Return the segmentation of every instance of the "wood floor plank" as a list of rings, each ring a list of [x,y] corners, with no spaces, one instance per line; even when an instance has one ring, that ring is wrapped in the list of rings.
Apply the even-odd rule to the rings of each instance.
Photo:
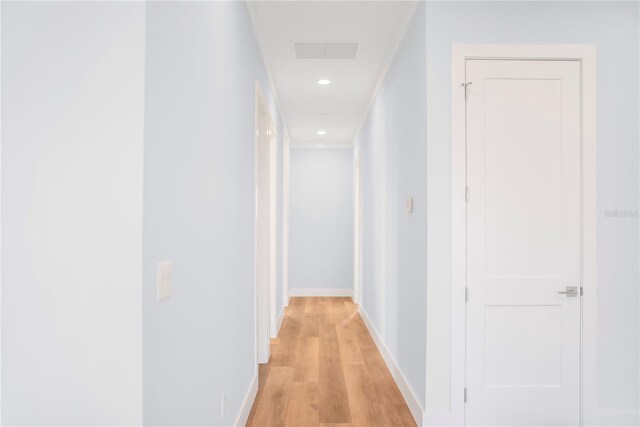
[[[285,342],[294,340],[300,335],[302,328],[302,323],[300,319],[304,317],[302,314],[298,316],[294,315],[289,316],[285,315],[285,319],[281,327],[277,340],[280,342],[285,341]]]
[[[252,422],[257,426],[284,426],[285,424],[293,381],[293,369],[288,367],[279,367],[275,366],[270,368],[268,376],[260,397]]]
[[[248,419],[247,425],[251,425],[251,423],[255,415],[256,410],[258,406],[255,402],[256,402],[260,399],[262,391],[264,390],[264,387],[268,373],[272,365],[266,364],[258,364],[258,390],[256,396],[255,401],[251,409]]]
[[[335,325],[333,322],[322,319],[320,323],[319,337],[320,353],[322,357],[339,357],[340,355],[339,344]]]
[[[316,298],[306,298],[305,304],[305,308],[304,313],[307,315],[317,315],[321,313],[322,313],[322,299],[320,298],[314,297]]]
[[[383,381],[377,380],[376,382],[375,378],[372,378],[373,384],[376,391],[376,395],[380,404],[393,404],[405,405],[406,403],[401,393],[396,384],[388,379]]]
[[[364,361],[361,350],[358,336],[365,333],[358,324],[359,316],[357,312],[357,308],[351,304],[344,304],[347,309],[343,315],[343,320],[336,325],[336,329],[341,353],[343,357],[343,363],[348,364],[364,364]]]
[[[354,320],[353,325],[354,332],[358,340],[359,345],[362,351],[366,353],[373,353],[378,351],[376,345],[368,331],[366,326],[359,315],[357,315]]]
[[[381,427],[385,426],[385,421],[376,394],[375,389],[368,379],[368,375],[364,366],[351,365],[351,366],[343,366],[352,420],[353,427]]]
[[[304,321],[300,323],[302,323],[300,334],[301,337],[319,337],[320,317],[318,314],[306,314],[305,312]]]
[[[416,427],[417,425],[409,409],[406,404],[402,403],[403,404],[385,404],[381,405],[382,411],[384,418],[385,425],[390,426]]]
[[[392,376],[388,370],[383,358],[378,352],[364,352],[363,357],[369,373],[373,376],[375,381],[393,381]]]
[[[272,366],[289,367],[293,367],[296,361],[297,349],[299,344],[299,340],[293,340],[289,342],[281,342],[281,344],[272,344],[271,349],[269,363]]]
[[[271,365],[267,364],[259,364],[258,366],[259,378],[259,388],[262,388],[265,384],[268,373],[271,367]]]
[[[338,341],[340,355],[343,365],[364,365],[364,361],[357,339],[349,329],[347,326],[338,326],[336,329],[336,334]]]
[[[286,426],[291,427],[319,427],[318,394],[318,383],[312,382],[294,382],[292,386],[291,397],[286,420]]]
[[[319,383],[319,338],[315,337],[307,337],[301,339],[299,343],[294,370],[294,381]]]
[[[358,306],[348,298],[318,297],[294,297],[285,311],[285,317],[278,337],[271,341],[271,356],[268,364],[260,367],[260,386],[249,417],[247,425],[259,427],[284,426],[340,427],[371,426],[415,426],[415,422],[393,378],[358,312]]]
[[[297,314],[304,313],[308,299],[306,298],[291,298],[289,302],[289,306],[287,308],[287,314],[292,316],[296,316]]]
[[[342,367],[340,358],[335,356],[329,357],[320,356],[319,381],[319,408],[320,422],[327,423],[347,423],[351,422],[350,411]]]

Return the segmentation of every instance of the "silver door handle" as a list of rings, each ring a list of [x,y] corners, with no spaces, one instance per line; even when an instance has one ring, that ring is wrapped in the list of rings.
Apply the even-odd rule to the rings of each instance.
[[[577,297],[578,295],[578,287],[576,286],[567,286],[565,291],[559,291],[558,294],[563,294],[567,296],[568,297]]]

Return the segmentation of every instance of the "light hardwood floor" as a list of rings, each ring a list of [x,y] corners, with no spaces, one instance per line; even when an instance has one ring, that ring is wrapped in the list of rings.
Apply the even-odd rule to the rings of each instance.
[[[271,341],[271,355],[268,365],[260,365],[260,387],[249,417],[247,426],[316,426],[320,427],[339,426],[412,426],[416,425],[406,404],[385,363],[360,316],[356,305],[352,303],[350,298],[325,298],[297,297],[291,299],[278,337]]]

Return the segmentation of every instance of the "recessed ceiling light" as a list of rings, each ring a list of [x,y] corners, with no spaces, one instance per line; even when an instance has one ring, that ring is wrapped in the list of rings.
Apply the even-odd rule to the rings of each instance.
[[[327,79],[322,79],[317,82],[317,83],[321,85],[327,85],[331,83],[331,81]]]
[[[325,135],[327,132],[323,130],[321,130],[316,133],[319,135]]]

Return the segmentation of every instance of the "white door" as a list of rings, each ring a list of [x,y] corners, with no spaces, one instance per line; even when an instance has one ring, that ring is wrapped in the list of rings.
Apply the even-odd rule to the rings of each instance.
[[[539,60],[466,60],[467,97],[467,238],[466,393],[465,420],[467,425],[579,425],[580,420],[581,226],[581,102],[580,65],[579,61]],[[576,294],[563,294],[569,287],[576,287]]]
[[[257,228],[256,233],[257,246],[256,251],[257,310],[257,317],[258,363],[263,364],[268,362],[269,356],[270,301],[271,259],[271,216],[270,195],[271,191],[270,178],[270,148],[269,121],[266,111],[262,108],[258,117],[258,124],[256,150],[256,213],[257,217],[256,224]]]

